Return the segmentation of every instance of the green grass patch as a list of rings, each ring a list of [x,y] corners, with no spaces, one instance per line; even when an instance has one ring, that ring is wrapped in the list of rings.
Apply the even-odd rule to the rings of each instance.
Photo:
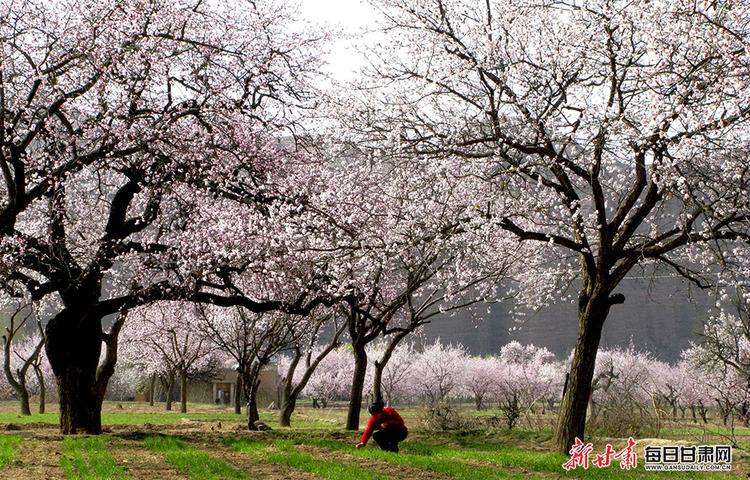
[[[101,437],[82,438],[78,437],[66,437],[62,444],[62,455],[60,463],[68,478],[76,480],[103,479],[128,479],[127,468],[117,464],[108,450],[108,439]]]
[[[230,480],[237,479],[244,480],[250,478],[243,472],[232,467],[222,460],[213,458],[205,452],[189,447],[180,438],[165,436],[154,436],[144,439],[146,447],[165,456],[167,462],[176,467],[180,473],[188,475],[191,479],[202,480]]]
[[[21,415],[17,413],[0,413],[0,423],[46,423],[59,424],[59,414],[55,413],[50,413],[26,415]]]
[[[230,437],[222,440],[222,443],[236,451],[241,453],[260,456],[264,455],[270,444],[261,441],[247,440],[246,439],[240,440]]]
[[[295,434],[292,439],[275,441],[272,446],[256,441],[228,439],[224,442],[237,451],[262,457],[274,462],[312,473],[327,479],[341,480],[358,479],[386,479],[392,476],[386,471],[380,472],[365,471],[355,464],[348,464],[336,461],[318,459],[295,450],[294,445],[301,444],[341,451],[347,451],[354,457],[373,459],[382,461],[384,466],[391,464],[402,465],[433,472],[453,478],[465,480],[506,479],[517,479],[530,478],[526,475],[504,472],[495,468],[464,464],[448,458],[442,458],[426,454],[426,450],[421,453],[405,454],[396,454],[373,449],[355,450],[352,444],[334,440],[318,439]]]
[[[419,453],[401,453],[397,454],[371,449],[356,453],[366,458],[376,459],[420,469],[426,470],[460,480],[509,479],[541,478],[541,475],[535,476],[505,471],[489,466],[472,465],[467,463],[457,462],[455,458],[447,457],[437,454],[426,455]]]
[[[20,453],[17,445],[24,441],[22,437],[15,435],[9,435],[7,436],[0,436],[0,468],[4,467],[14,462],[19,461]]]
[[[319,459],[307,454],[301,453],[297,451],[292,442],[286,441],[279,441],[274,444],[274,450],[266,452],[266,458],[270,461],[277,464],[284,465],[317,475],[323,478],[331,480],[349,480],[353,478],[364,480],[390,480],[390,475],[364,470],[357,465],[344,463],[336,461]]]
[[[182,413],[171,413],[165,412],[163,413],[102,413],[102,424],[114,424],[141,425],[146,423],[157,424],[177,424],[187,420],[192,421],[213,422],[217,421],[228,422],[248,421],[243,416],[230,413],[224,414]]]
[[[186,420],[201,422],[221,422],[229,424],[247,424],[247,418],[245,414],[239,415],[232,413],[181,413],[173,411],[155,413],[101,413],[102,425],[122,424],[127,425],[142,425],[146,424],[163,425],[169,425],[178,424]],[[302,414],[295,414],[292,418],[292,424],[294,428],[314,429],[323,429],[340,428],[344,426],[344,420],[338,416],[332,415],[328,417],[313,417]],[[26,415],[22,415],[15,413],[0,413],[0,423],[39,423],[60,424],[59,413],[50,413]],[[278,412],[261,412],[260,419],[267,424],[275,426],[278,422]]]
[[[245,416],[228,413],[223,414],[187,413],[167,412],[161,413],[101,413],[102,425],[111,424],[141,425],[146,423],[157,424],[176,424],[184,421],[183,419],[208,422],[212,421],[235,422],[246,422]],[[25,416],[13,413],[0,413],[0,423],[44,423],[59,424],[59,413],[54,413],[34,414]]]
[[[239,440],[231,438],[224,440],[224,443],[236,451],[254,456],[277,464],[286,466],[317,475],[328,480],[349,480],[355,478],[359,480],[388,480],[390,475],[362,470],[358,465],[351,465],[337,461],[318,459],[310,455],[298,452],[295,447],[295,442],[288,440],[280,440],[270,445],[263,442],[248,440]]]
[[[339,451],[346,451],[354,455],[413,467],[419,469],[427,470],[454,478],[471,480],[509,478],[528,478],[534,476],[527,474],[520,475],[503,469],[509,467],[515,470],[536,472],[536,478],[548,478],[552,475],[562,478],[603,479],[619,479],[626,475],[641,479],[658,479],[665,478],[681,480],[690,480],[696,478],[696,472],[646,472],[643,466],[643,459],[639,458],[638,468],[627,471],[620,469],[619,460],[614,459],[610,467],[600,468],[590,465],[588,469],[579,468],[566,472],[561,466],[570,458],[557,454],[530,451],[500,442],[486,442],[481,438],[469,439],[463,433],[441,434],[434,437],[429,441],[406,441],[401,443],[401,454],[394,454],[369,447],[361,450],[354,450],[351,444],[336,440],[321,438],[295,436],[294,442]],[[733,475],[721,472],[710,473],[700,472],[700,479],[737,479]],[[440,442],[463,443],[472,447],[440,445]]]
[[[561,465],[568,461],[570,457],[551,453],[531,451],[509,445],[499,444],[486,444],[481,447],[475,444],[473,448],[451,448],[429,445],[419,447],[422,442],[414,442],[413,444],[405,443],[404,448],[430,448],[433,455],[453,459],[486,463],[503,467],[511,467],[543,473],[555,474],[568,478],[601,479],[618,479],[625,475],[632,476],[636,478],[664,478],[689,480],[695,478],[695,472],[646,472],[643,466],[643,458],[639,459],[638,468],[627,471],[621,469],[619,460],[615,459],[609,467],[600,468],[590,465],[588,469],[580,467],[566,472]],[[728,474],[722,473],[705,474],[700,472],[701,478],[718,479],[736,478]],[[595,460],[595,455],[591,455],[589,461]]]

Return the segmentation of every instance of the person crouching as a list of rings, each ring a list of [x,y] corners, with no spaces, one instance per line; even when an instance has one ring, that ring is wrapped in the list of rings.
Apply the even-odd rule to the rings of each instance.
[[[402,441],[408,436],[408,431],[402,418],[395,409],[388,407],[384,407],[384,402],[375,402],[367,410],[372,415],[360,441],[355,448],[363,448],[367,443],[371,436],[375,442],[383,450],[398,453],[398,442]]]

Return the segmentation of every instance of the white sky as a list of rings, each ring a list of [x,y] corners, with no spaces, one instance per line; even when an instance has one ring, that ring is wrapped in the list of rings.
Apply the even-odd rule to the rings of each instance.
[[[373,26],[377,14],[373,8],[360,0],[300,0],[300,17],[314,24],[339,28],[344,33],[354,34],[361,33],[362,29]],[[337,80],[347,80],[352,78],[356,70],[362,67],[365,63],[362,57],[356,50],[357,45],[362,45],[363,35],[354,35],[348,39],[345,34],[342,39],[334,43],[331,48],[331,54],[325,58],[329,64],[328,69]]]

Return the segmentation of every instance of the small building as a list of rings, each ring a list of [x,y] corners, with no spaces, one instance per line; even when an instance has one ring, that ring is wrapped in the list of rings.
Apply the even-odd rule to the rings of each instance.
[[[230,368],[221,368],[210,378],[188,379],[187,396],[188,402],[194,403],[215,404],[230,406],[234,405],[237,393],[237,370]],[[263,408],[273,402],[279,403],[279,394],[281,383],[281,378],[274,364],[260,371],[260,383],[258,391],[258,408]],[[156,399],[163,401],[165,397],[162,386],[157,381],[156,390]],[[179,401],[180,395],[179,384],[176,384],[173,396],[174,400]],[[140,394],[136,399],[145,401],[149,396]]]

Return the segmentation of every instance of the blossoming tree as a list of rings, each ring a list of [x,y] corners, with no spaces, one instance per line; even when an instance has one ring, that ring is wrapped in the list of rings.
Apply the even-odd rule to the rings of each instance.
[[[326,265],[325,275],[334,291],[328,294],[341,299],[337,306],[338,314],[346,319],[355,362],[347,424],[348,429],[358,429],[368,359],[367,347],[380,338],[386,338],[388,343],[375,365],[374,398],[381,399],[381,374],[397,344],[440,312],[483,301],[492,295],[492,288],[506,260],[498,260],[487,270],[476,256],[487,231],[470,224],[468,189],[460,187],[445,166],[418,161],[401,162],[396,145],[378,142],[379,153],[350,146],[355,153],[347,155],[347,150],[332,159],[332,165],[318,176],[324,182],[308,199],[305,206],[309,213],[295,228],[306,233],[304,249],[314,252],[318,262]],[[379,156],[374,162],[370,154]],[[504,252],[514,252],[512,247]]]
[[[190,211],[179,199],[197,188],[225,196],[244,194],[249,206],[267,200],[258,187],[279,153],[266,139],[288,124],[289,105],[306,103],[305,81],[318,62],[308,39],[281,27],[290,21],[290,9],[277,2],[130,1],[126,2],[66,0],[56,1],[23,0],[0,5],[0,217],[0,270],[3,285],[23,286],[35,300],[57,296],[62,306],[46,325],[47,353],[59,387],[62,433],[101,432],[101,402],[114,362],[97,371],[103,343],[116,341],[116,331],[103,333],[102,318],[161,298],[214,298],[219,290],[196,282],[206,276],[183,270],[176,274],[178,260]],[[258,311],[280,308],[281,300],[243,297],[240,302]]]
[[[290,349],[291,356],[283,356],[278,368],[282,376],[281,399],[279,425],[288,428],[291,424],[291,417],[296,407],[296,402],[319,367],[322,361],[330,354],[341,346],[341,338],[347,326],[346,322],[328,312],[317,312],[308,318],[309,325],[304,334],[294,342]],[[327,337],[322,333],[327,329],[334,331],[326,341],[321,340]]]
[[[3,337],[3,367],[5,379],[20,401],[20,411],[22,415],[31,415],[30,396],[34,393],[39,393],[39,413],[44,413],[46,402],[45,398],[46,392],[45,378],[49,379],[49,365],[45,357],[43,350],[45,338],[41,323],[38,319],[38,311],[39,305],[30,304],[22,294],[21,298],[8,299],[3,297],[4,328]],[[32,317],[38,326],[37,330],[27,324]],[[30,377],[30,368],[34,373],[34,377]]]
[[[187,409],[188,377],[205,372],[212,372],[218,364],[214,346],[199,324],[196,306],[187,302],[159,302],[152,305],[135,309],[130,312],[121,332],[122,354],[134,363],[140,360],[149,366],[147,371],[159,371],[164,381],[167,395],[166,409],[171,411],[172,391],[177,379],[180,383],[180,412],[185,413]]]
[[[277,312],[273,313],[253,313],[241,308],[202,308],[198,327],[217,348],[236,363],[238,375],[238,397],[240,390],[247,402],[248,414],[248,429],[257,431],[259,419],[257,394],[260,384],[260,374],[281,352],[289,349],[309,335],[309,329],[317,330],[315,322],[309,322],[303,318],[297,318]]]
[[[360,110],[355,107],[357,134],[371,139],[397,137],[404,151],[439,161],[463,161],[471,177],[485,180],[486,189],[477,192],[475,215],[535,249],[518,284],[518,298],[535,308],[565,296],[565,287],[577,286],[578,338],[555,432],[554,449],[567,454],[576,437],[583,438],[596,356],[604,323],[611,308],[626,301],[616,288],[627,274],[649,274],[663,267],[704,287],[709,283],[712,263],[729,264],[741,254],[737,246],[748,241],[748,188],[750,173],[746,167],[750,121],[750,50],[748,46],[748,7],[745,3],[684,0],[561,2],[490,0],[484,3],[465,0],[372,0],[384,13],[389,41],[381,41],[371,56],[382,93],[365,88]]]

